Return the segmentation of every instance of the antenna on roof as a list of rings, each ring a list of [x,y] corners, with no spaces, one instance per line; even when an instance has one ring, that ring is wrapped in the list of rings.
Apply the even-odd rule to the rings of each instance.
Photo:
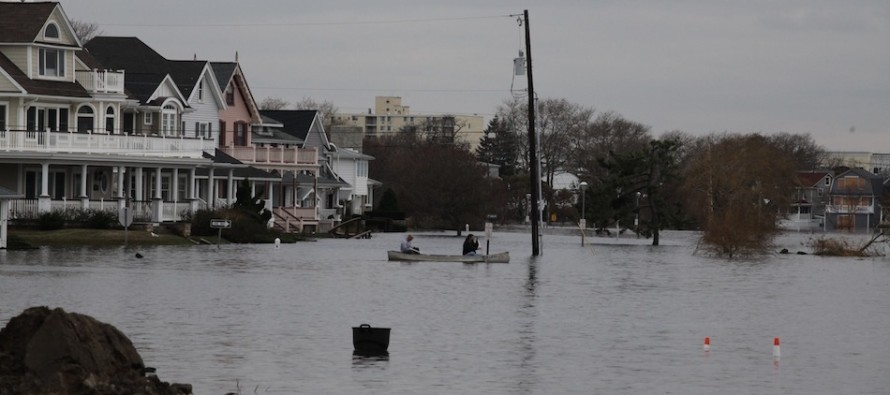
[[[196,53],[194,53],[193,58],[193,60],[197,60],[197,56]]]
[[[237,64],[238,60],[238,51],[236,51],[235,54],[235,61]]]

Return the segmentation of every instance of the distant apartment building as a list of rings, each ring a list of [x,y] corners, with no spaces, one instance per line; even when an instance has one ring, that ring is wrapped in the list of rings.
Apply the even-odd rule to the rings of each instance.
[[[418,132],[429,133],[446,136],[453,136],[455,141],[469,144],[471,149],[475,149],[483,136],[483,132],[485,125],[484,117],[475,115],[427,114],[411,114],[409,106],[402,105],[402,98],[395,96],[376,96],[375,101],[375,106],[366,113],[338,113],[333,115],[332,124],[359,127],[363,136],[384,136],[413,128]]]
[[[876,153],[864,151],[832,151],[826,153],[826,160],[825,167],[831,167],[844,166],[850,168],[861,168],[869,171],[874,174],[890,175],[890,153]]]

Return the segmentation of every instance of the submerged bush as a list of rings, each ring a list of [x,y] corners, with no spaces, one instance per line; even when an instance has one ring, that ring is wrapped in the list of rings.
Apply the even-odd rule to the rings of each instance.
[[[37,220],[38,230],[54,230],[61,229],[64,227],[67,220],[67,216],[65,212],[60,210],[54,210],[40,214]]]
[[[809,243],[816,255],[846,257],[866,257],[880,255],[870,249],[871,242],[855,244],[845,239],[832,239],[821,237]]]
[[[88,228],[97,229],[110,229],[118,223],[118,214],[104,210],[86,210],[86,218],[83,222],[83,225]]]

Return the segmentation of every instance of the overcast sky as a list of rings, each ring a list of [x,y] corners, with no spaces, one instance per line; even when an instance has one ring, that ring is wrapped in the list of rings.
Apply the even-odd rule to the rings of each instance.
[[[343,112],[368,112],[376,95],[400,95],[413,113],[493,114],[499,104],[511,97],[511,86],[525,88],[525,77],[513,77],[512,61],[524,47],[524,29],[512,15],[529,9],[534,83],[538,98],[563,98],[600,112],[612,111],[650,127],[655,137],[666,131],[681,130],[696,135],[718,132],[808,133],[827,150],[890,152],[890,2],[883,0],[673,1],[564,0],[558,1],[372,1],[204,0],[172,1],[73,0],[60,2],[70,18],[99,25],[103,35],[137,36],[168,59],[233,61],[236,50],[255,98],[278,97],[292,102],[307,97],[331,101]]]

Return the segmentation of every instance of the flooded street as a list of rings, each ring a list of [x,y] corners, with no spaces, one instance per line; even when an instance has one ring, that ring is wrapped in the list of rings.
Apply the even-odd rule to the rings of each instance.
[[[541,257],[532,258],[529,234],[495,232],[490,251],[511,251],[510,264],[398,263],[386,261],[386,249],[396,249],[404,234],[376,234],[368,240],[323,240],[286,245],[239,245],[144,248],[138,260],[133,249],[43,249],[35,251],[0,251],[0,326],[29,306],[46,305],[93,316],[122,330],[163,381],[194,384],[195,394],[258,393],[591,394],[730,394],[885,394],[890,382],[890,258],[826,258],[792,253],[806,248],[807,235],[785,235],[779,243],[793,252],[756,261],[728,261],[695,254],[696,234],[680,232],[664,233],[661,246],[651,247],[648,240],[589,238],[585,247],[576,236],[545,235]],[[353,357],[351,327],[364,323],[392,328],[388,357]],[[427,253],[458,254],[463,240],[450,234],[417,234],[413,243]],[[773,358],[773,338],[781,337],[781,360]],[[711,338],[711,352],[702,351],[704,337]]]

